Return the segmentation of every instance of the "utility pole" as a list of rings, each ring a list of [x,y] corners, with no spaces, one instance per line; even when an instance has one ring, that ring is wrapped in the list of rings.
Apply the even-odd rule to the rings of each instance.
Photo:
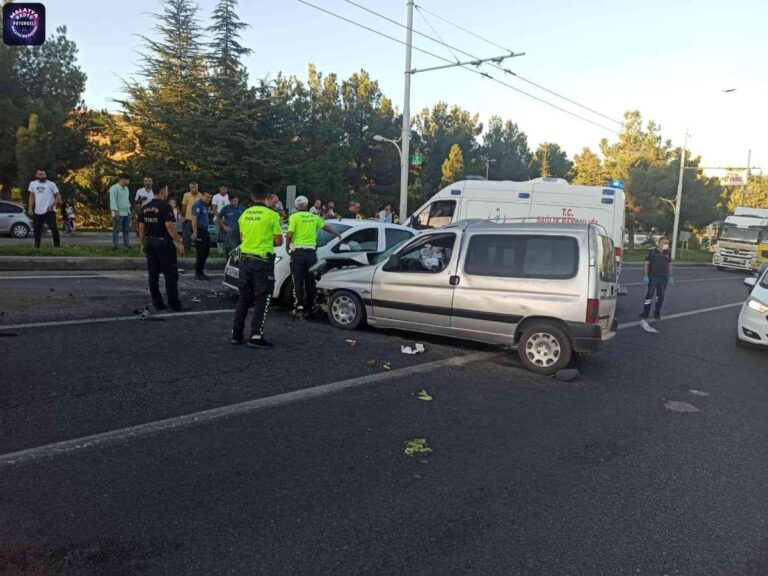
[[[681,154],[680,164],[679,177],[675,207],[675,213],[673,233],[672,244],[672,252],[671,254],[673,261],[676,256],[677,242],[679,230],[679,222],[680,218],[683,181],[685,166],[685,160],[688,134],[688,130],[686,127],[684,139],[684,143]]]
[[[410,132],[410,101],[412,66],[412,44],[414,0],[408,0],[407,10],[406,48],[405,59],[404,98],[402,124],[401,167],[400,196],[399,217],[401,223],[404,223],[407,216],[407,203],[410,160],[409,156]]]
[[[748,152],[747,170],[746,173],[746,181],[748,184],[751,174],[751,148]]]

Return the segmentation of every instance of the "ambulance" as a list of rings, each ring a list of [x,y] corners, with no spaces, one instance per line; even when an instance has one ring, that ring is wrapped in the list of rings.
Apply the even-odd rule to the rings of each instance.
[[[551,178],[539,178],[524,182],[472,180],[459,181],[442,189],[423,205],[407,220],[406,224],[420,230],[438,228],[456,221],[471,219],[479,219],[497,223],[531,222],[545,224],[557,223],[570,224],[596,224],[602,226],[614,243],[617,267],[621,266],[625,225],[625,195],[623,189],[607,186],[593,186],[571,185],[565,179]]]

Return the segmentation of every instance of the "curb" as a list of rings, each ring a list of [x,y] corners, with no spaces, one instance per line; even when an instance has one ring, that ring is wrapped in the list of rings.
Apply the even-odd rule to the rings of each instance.
[[[7,256],[0,258],[0,271],[125,271],[146,270],[146,259],[137,257],[33,257]],[[206,264],[206,269],[215,270],[223,270],[226,261],[222,259],[209,259]],[[195,258],[179,258],[179,266],[188,269],[193,269],[195,264]]]

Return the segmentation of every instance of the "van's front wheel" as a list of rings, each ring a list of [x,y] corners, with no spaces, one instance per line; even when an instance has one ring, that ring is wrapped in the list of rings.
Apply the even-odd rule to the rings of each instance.
[[[338,328],[352,330],[357,328],[365,323],[365,309],[362,301],[357,295],[349,291],[343,290],[334,293],[330,298],[328,302],[328,317],[331,324]]]
[[[551,375],[567,367],[572,357],[572,348],[569,338],[562,329],[552,323],[544,322],[536,322],[526,327],[519,341],[519,358],[526,368],[538,374]]]

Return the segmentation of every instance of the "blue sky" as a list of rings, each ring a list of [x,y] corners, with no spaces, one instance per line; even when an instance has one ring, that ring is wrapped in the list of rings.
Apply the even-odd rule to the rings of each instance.
[[[763,108],[768,99],[768,76],[764,71],[768,48],[768,36],[763,29],[768,18],[768,3],[763,0],[701,1],[660,0],[632,1],[502,0],[420,0],[417,4],[524,56],[506,61],[515,72],[603,113],[620,119],[624,110],[637,109],[663,126],[663,134],[678,146],[687,125],[691,135],[690,146],[709,165],[744,165],[751,147],[753,164],[768,169],[768,117]],[[379,82],[383,92],[401,107],[403,98],[404,47],[321,13],[294,0],[241,0],[240,17],[252,27],[244,33],[244,43],[255,51],[246,61],[252,79],[273,76],[280,71],[306,78],[307,63],[315,63],[321,71],[346,77],[363,67]],[[120,96],[120,78],[134,75],[141,41],[136,35],[153,33],[152,13],[158,9],[156,0],[108,1],[86,0],[50,0],[46,3],[49,28],[65,23],[80,49],[80,62],[88,77],[85,102],[95,108],[115,108],[110,99]],[[558,142],[571,157],[585,145],[596,149],[600,138],[615,136],[467,71],[455,69],[414,75],[411,105],[416,111],[441,99],[478,113],[483,121],[495,114],[515,121],[528,134],[532,148],[542,141]],[[314,3],[401,39],[405,31],[340,0],[309,0]],[[501,50],[427,16],[446,42],[481,57],[499,56]],[[405,21],[405,0],[355,0],[398,21]],[[508,76],[503,79],[517,87],[577,111],[574,107]],[[414,45],[450,58],[446,49],[415,36]],[[441,64],[430,57],[415,52],[414,65],[419,68]],[[206,20],[216,0],[199,0],[202,20]],[[417,12],[413,27],[431,35],[429,27]],[[723,88],[738,88],[733,94],[722,94]]]

